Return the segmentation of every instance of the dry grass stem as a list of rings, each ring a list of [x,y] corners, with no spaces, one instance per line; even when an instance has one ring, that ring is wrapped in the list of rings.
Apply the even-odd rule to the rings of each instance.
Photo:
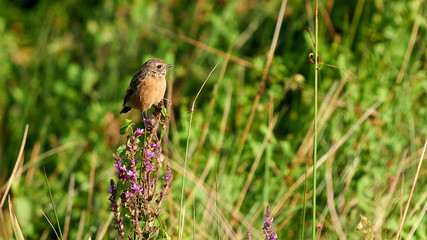
[[[331,154],[334,154],[348,139],[360,126],[380,105],[382,101],[378,101],[370,107],[358,120],[346,133],[339,141],[330,148],[328,152],[321,157],[318,161],[316,166],[317,168],[321,166]],[[273,215],[277,215],[282,209],[286,201],[293,193],[299,185],[305,181],[305,175],[302,175],[288,190],[284,195],[279,201],[275,207],[272,212]],[[311,175],[313,171],[313,167],[310,167],[307,173],[307,177]]]
[[[389,191],[385,199],[386,200],[381,200],[381,203],[376,212],[376,219],[374,223],[374,231],[376,232],[376,236],[380,238],[381,238],[382,233],[381,229],[383,224],[387,209],[389,206],[398,183],[400,178],[400,175],[402,171],[408,151],[407,149],[406,149],[403,154],[400,162],[399,167],[389,189]]]
[[[233,161],[238,161],[246,141],[247,136],[250,130],[260,98],[262,93],[265,86],[265,83],[272,61],[279,37],[280,29],[282,25],[283,20],[287,2],[287,0],[283,0],[281,6],[276,24],[275,30],[268,54],[266,64],[264,68],[263,73],[261,80],[259,89],[253,103],[253,106],[251,111],[243,133],[240,139],[239,147],[237,153],[237,160]]]
[[[55,228],[49,219],[43,211],[42,209],[41,211],[42,213],[45,218],[51,227],[55,234],[58,240],[59,240],[61,239],[58,234]]]
[[[346,240],[347,238],[342,228],[337,211],[336,212],[335,203],[333,185],[332,165],[336,154],[332,154],[327,160],[326,169],[325,179],[326,183],[327,203],[328,209],[331,216],[333,225],[336,232],[340,240]]]
[[[241,192],[237,203],[234,209],[233,214],[234,215],[236,215],[239,211],[245,197],[250,184],[254,176],[256,170],[266,147],[270,139],[273,130],[275,125],[278,118],[278,115],[276,114],[270,124],[268,128],[268,131],[265,136],[261,146],[256,157],[256,158],[253,163],[245,183]]]
[[[2,209],[5,201],[8,194],[13,181],[14,181],[15,177],[17,177],[16,174],[18,171],[19,166],[21,165],[21,161],[23,161],[23,154],[26,142],[28,131],[29,126],[30,125],[26,124],[24,132],[24,135],[22,140],[21,145],[17,159],[11,175],[6,185],[6,187],[3,193],[2,199],[0,205],[0,210]]]
[[[419,161],[412,186],[409,197],[407,201],[406,206],[404,211],[403,216],[400,223],[398,231],[395,237],[395,240],[399,239],[400,234],[402,230],[404,222],[405,222],[406,215],[409,208],[409,204],[410,204],[415,187],[416,183],[418,179],[419,173],[420,172],[422,163],[424,159],[424,155],[427,147],[427,141],[426,139],[424,146],[422,154]]]
[[[67,200],[66,216],[65,218],[64,227],[63,240],[67,240],[68,236],[69,228],[70,227],[71,215],[72,208],[74,196],[75,192],[74,194],[75,175],[73,174],[71,174],[70,180],[68,193]]]

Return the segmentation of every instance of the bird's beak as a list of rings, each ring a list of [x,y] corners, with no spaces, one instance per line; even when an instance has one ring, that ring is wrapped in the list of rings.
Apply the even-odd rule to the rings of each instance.
[[[174,67],[174,65],[169,64],[165,66],[167,67],[166,68]]]

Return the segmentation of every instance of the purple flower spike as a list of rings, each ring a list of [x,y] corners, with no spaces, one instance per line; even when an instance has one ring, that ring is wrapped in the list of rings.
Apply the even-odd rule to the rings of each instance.
[[[271,213],[270,206],[267,206],[266,214],[265,215],[264,220],[264,224],[263,231],[266,237],[265,239],[268,240],[276,240],[278,237],[276,233],[274,232],[273,227],[273,218],[271,217]]]
[[[110,185],[109,190],[111,195],[110,195],[109,199],[111,203],[110,208],[110,210],[114,213],[114,217],[115,227],[118,231],[119,233],[120,239],[124,239],[125,235],[124,228],[123,219],[120,215],[119,204],[118,206],[117,199],[117,188],[115,185],[113,180],[111,178],[110,182]]]
[[[122,240],[126,237],[138,239],[146,239],[146,237],[158,232],[160,228],[156,224],[159,215],[163,210],[162,203],[167,196],[168,191],[171,187],[173,178],[173,173],[168,162],[162,152],[161,136],[158,136],[159,128],[165,128],[165,122],[162,114],[153,114],[146,119],[143,117],[144,128],[138,128],[131,134],[127,136],[126,144],[118,151],[123,158],[114,154],[115,161],[113,165],[117,172],[120,194],[117,193],[117,185],[111,181],[109,190],[111,204],[110,208],[115,217],[115,226],[119,233],[118,238]],[[121,215],[126,218],[130,226],[127,226],[125,231],[123,224],[123,219]],[[165,169],[165,175],[162,182],[164,186],[160,186],[162,169]],[[120,213],[120,208],[126,210]],[[120,199],[120,206],[117,204]],[[143,226],[139,223],[144,222]],[[143,139],[140,138],[144,135]]]

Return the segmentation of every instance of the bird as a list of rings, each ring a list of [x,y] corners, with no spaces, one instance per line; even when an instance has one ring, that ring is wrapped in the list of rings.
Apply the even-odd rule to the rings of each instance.
[[[153,106],[158,104],[163,98],[165,93],[166,87],[166,69],[174,66],[175,65],[166,64],[163,60],[157,59],[150,59],[143,64],[139,71],[135,74],[130,82],[129,86],[127,90],[124,98],[123,107],[120,113],[125,113],[129,112],[132,108],[135,109],[140,110],[142,114]]]

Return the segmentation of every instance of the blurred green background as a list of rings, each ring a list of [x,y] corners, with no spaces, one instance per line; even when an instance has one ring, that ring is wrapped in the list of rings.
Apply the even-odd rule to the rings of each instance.
[[[46,168],[62,227],[69,218],[68,239],[98,237],[110,214],[107,191],[109,178],[114,178],[112,152],[126,140],[118,131],[125,116],[139,123],[141,115],[136,111],[120,116],[122,100],[130,80],[146,60],[156,57],[176,66],[168,71],[170,110],[169,140],[164,147],[165,153],[174,164],[175,178],[162,219],[171,236],[176,239],[183,161],[191,103],[206,77],[219,60],[219,66],[205,86],[196,104],[190,142],[189,175],[185,196],[187,201],[184,240],[193,237],[193,206],[195,206],[196,239],[243,239],[249,229],[255,238],[261,234],[263,212],[268,203],[273,209],[274,225],[280,239],[296,239],[300,231],[304,184],[294,185],[305,172],[305,162],[312,164],[310,126],[313,120],[314,68],[307,58],[313,47],[307,27],[314,33],[314,2],[290,1],[287,5],[275,53],[263,88],[261,81],[281,5],[280,1],[235,0],[199,1],[56,1],[0,0],[0,192],[2,196],[17,158],[26,124],[30,126],[24,152],[24,167],[13,183],[10,193],[24,236],[29,239],[51,239],[55,236],[41,210],[55,223],[42,172]],[[377,237],[388,239],[396,234],[427,133],[427,58],[426,3],[422,1],[328,1],[319,2],[319,52],[323,62],[339,67],[323,66],[320,72],[319,106],[325,103],[325,111],[319,113],[324,120],[319,129],[319,158],[328,152],[376,102],[380,104],[367,120],[356,126],[352,133],[331,157],[330,173],[333,178],[332,205],[327,205],[326,163],[318,169],[318,215],[321,239],[338,239],[337,226],[329,213],[334,205],[343,231],[349,240],[369,237],[372,231]],[[427,174],[424,162],[402,234],[404,239],[415,229],[414,239],[427,239],[425,211]],[[2,208],[3,214],[0,238],[12,237],[7,205]],[[257,94],[260,98],[244,147],[240,143]],[[363,231],[356,231],[362,214],[375,225]],[[248,177],[253,177],[241,205],[237,208],[242,189]],[[305,225],[308,230],[311,224],[311,200],[309,198]],[[276,113],[278,118],[270,138],[263,142]],[[115,231],[111,223],[104,238],[115,239]],[[206,168],[204,183],[195,188],[194,181],[201,178]],[[212,205],[217,184],[218,212]],[[308,190],[311,197],[312,184],[309,176]],[[70,193],[69,184],[74,182],[74,191]],[[191,191],[198,189],[193,202]],[[228,61],[227,52],[234,56]],[[257,155],[261,161],[255,166]]]

